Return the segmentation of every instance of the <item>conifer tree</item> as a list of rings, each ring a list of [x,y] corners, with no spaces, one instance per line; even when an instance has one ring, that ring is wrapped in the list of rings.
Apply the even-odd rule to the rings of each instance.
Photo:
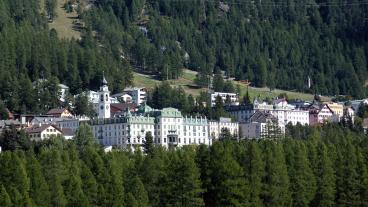
[[[154,146],[152,133],[149,131],[150,132],[146,132],[145,139],[143,143],[144,152],[147,154],[148,154],[152,153],[152,149]]]
[[[148,195],[146,191],[142,182],[138,176],[134,176],[134,177],[127,181],[129,189],[127,190],[128,192],[126,199],[126,206],[148,207],[149,206],[149,202]]]
[[[97,182],[94,176],[90,170],[87,166],[82,160],[81,162],[81,173],[80,171],[81,176],[82,186],[83,192],[87,198],[91,206],[97,206],[97,197],[98,189]]]
[[[261,152],[259,146],[254,142],[249,142],[251,143],[247,143],[247,151],[243,159],[244,159],[244,164],[245,174],[247,178],[250,187],[249,198],[249,206],[255,207],[259,207],[263,204],[262,203],[260,199],[260,196],[262,188],[262,179],[264,175],[264,164],[261,156]]]
[[[357,165],[356,148],[352,144],[350,138],[351,137],[347,137],[346,144],[339,146],[338,144],[338,151],[336,163],[336,206],[359,206],[359,176],[357,170]]]
[[[311,205],[316,206],[322,206],[331,207],[335,205],[335,175],[333,167],[333,164],[330,159],[328,155],[328,151],[324,143],[319,143],[317,147],[317,158],[315,161],[315,176],[317,183],[317,188],[316,193]]]
[[[167,159],[165,151],[160,147],[154,148],[153,153],[146,157],[142,166],[141,171],[142,176],[142,180],[144,187],[148,193],[149,199],[152,206],[164,206],[162,195],[163,188],[162,184],[166,176],[165,167],[165,160]]]
[[[67,205],[67,201],[62,183],[64,182],[65,169],[62,161],[60,152],[56,149],[45,149],[41,151],[40,157],[40,161],[42,165],[43,169],[43,173],[46,181],[50,187],[50,192],[51,204],[52,206],[56,206],[63,207]]]
[[[37,206],[49,206],[50,204],[49,186],[48,186],[42,173],[41,165],[40,164],[36,158],[33,152],[28,152],[27,155],[27,171],[30,182],[30,190],[29,195],[36,207]]]
[[[165,196],[167,200],[166,205],[169,206],[173,206],[184,207],[188,206],[199,207],[204,206],[203,199],[201,196],[202,191],[201,186],[200,177],[200,173],[195,163],[195,156],[194,152],[192,148],[185,148],[171,153],[171,159],[169,164],[168,164],[166,185],[168,189],[165,189]]]
[[[304,145],[299,143],[296,143],[291,145],[293,151],[293,155],[285,155],[289,158],[288,169],[290,181],[290,188],[293,200],[293,206],[309,206],[310,201],[313,199],[315,193],[316,183],[312,170],[309,163]],[[285,144],[290,146],[290,141]]]
[[[289,190],[290,184],[289,178],[287,173],[287,169],[284,156],[282,147],[278,144],[270,141],[265,141],[263,144],[264,151],[265,169],[265,176],[262,181],[263,185],[261,196],[262,201],[264,206],[290,206],[292,201],[291,194]]]
[[[12,205],[11,199],[10,199],[9,195],[3,185],[1,185],[0,190],[0,206],[5,207],[11,207]]]
[[[233,147],[231,142],[228,141],[224,142],[216,142],[213,146],[211,152],[211,160],[210,164],[211,174],[210,173],[211,181],[211,186],[208,192],[212,200],[205,204],[211,206],[217,207],[228,206],[244,206],[248,205],[247,201],[248,201],[247,197],[249,194],[249,188],[247,183],[245,179],[244,171],[243,170],[234,158],[232,154]]]
[[[210,151],[208,146],[204,145],[200,145],[198,151],[197,149],[196,158],[196,163],[200,171],[200,178],[202,185],[203,192],[202,195],[205,204],[206,204],[207,207],[209,202],[210,204],[212,200],[211,195],[208,191],[211,187],[211,182],[210,173],[211,175],[210,168]]]

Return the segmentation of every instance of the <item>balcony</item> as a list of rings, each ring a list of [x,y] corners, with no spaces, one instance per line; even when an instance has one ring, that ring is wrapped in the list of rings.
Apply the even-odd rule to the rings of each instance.
[[[178,144],[178,135],[169,135],[167,136],[168,138],[168,145],[174,147],[176,147]]]

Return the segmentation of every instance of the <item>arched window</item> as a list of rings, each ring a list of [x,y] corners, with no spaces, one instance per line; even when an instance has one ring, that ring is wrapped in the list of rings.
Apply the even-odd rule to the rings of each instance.
[[[108,94],[106,94],[105,102],[106,101],[108,101],[109,97],[108,99]]]
[[[103,100],[103,95],[101,94],[100,99],[101,103]]]

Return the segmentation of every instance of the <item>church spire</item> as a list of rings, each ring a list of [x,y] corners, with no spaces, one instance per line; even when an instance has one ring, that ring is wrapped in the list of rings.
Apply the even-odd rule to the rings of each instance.
[[[107,85],[108,84],[104,74],[104,70],[103,72],[103,85]]]

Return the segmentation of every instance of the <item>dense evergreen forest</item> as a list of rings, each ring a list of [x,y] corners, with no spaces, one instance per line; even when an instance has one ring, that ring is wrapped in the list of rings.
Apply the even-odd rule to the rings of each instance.
[[[142,71],[157,73],[164,79],[177,78],[181,73],[181,68],[185,67],[201,72],[197,82],[206,86],[208,79],[207,75],[219,70],[224,70],[228,76],[241,80],[249,79],[257,86],[265,86],[328,94],[348,94],[359,98],[366,94],[365,83],[367,79],[368,29],[368,2],[364,0],[262,0],[251,1],[246,0],[96,0],[94,9],[84,13],[83,17],[89,27],[98,32],[98,39],[115,54],[121,54]],[[307,76],[311,78],[313,85],[312,89],[307,88]]]
[[[322,128],[295,128],[289,132],[290,138],[279,140],[250,140],[238,142],[227,140],[215,142],[212,146],[188,146],[174,150],[167,150],[145,143],[145,152],[114,151],[106,153],[96,144],[88,126],[82,126],[75,139],[70,141],[57,138],[32,145],[24,133],[15,131],[7,131],[0,139],[5,151],[0,154],[0,206],[123,206],[129,207],[202,206],[214,207],[229,206],[268,206],[272,207],[301,206],[327,207],[332,206],[360,207],[368,205],[368,144],[366,136],[352,132],[339,126],[331,125]]]
[[[116,60],[111,53],[98,47],[94,38],[87,32],[83,32],[81,40],[60,40],[54,30],[48,30],[46,14],[41,14],[40,4],[40,0],[0,0],[0,7],[0,98],[11,111],[18,112],[44,112],[53,107],[58,106],[57,83],[63,83],[69,86],[72,94],[79,93],[86,89],[96,89],[100,86],[103,70],[107,74],[111,88],[115,91],[120,91],[127,85],[131,84],[132,78],[130,67],[123,61]],[[31,84],[40,79],[46,79],[37,84]]]
[[[222,70],[229,76],[240,80],[249,79],[256,86],[265,86],[326,94],[346,94],[359,98],[366,95],[367,63],[367,45],[368,2],[364,0],[315,0],[303,1],[295,0],[259,1],[237,0],[109,0],[84,1],[92,3],[85,8],[77,8],[83,27],[81,40],[68,40],[59,38],[55,30],[50,30],[47,23],[55,17],[55,0],[42,1],[38,0],[1,0],[0,5],[0,100],[12,111],[38,113],[44,112],[57,103],[55,91],[57,83],[63,83],[69,86],[73,95],[87,89],[98,89],[103,70],[106,74],[113,92],[119,92],[126,86],[132,84],[132,69],[155,74],[162,79],[170,79],[179,78],[184,67],[200,72],[197,83],[204,86],[209,80],[208,75],[219,74]],[[312,79],[312,89],[306,88],[308,76]],[[31,84],[40,79],[48,80],[40,84]],[[68,11],[74,8],[66,4]],[[69,0],[72,3],[82,1]]]

